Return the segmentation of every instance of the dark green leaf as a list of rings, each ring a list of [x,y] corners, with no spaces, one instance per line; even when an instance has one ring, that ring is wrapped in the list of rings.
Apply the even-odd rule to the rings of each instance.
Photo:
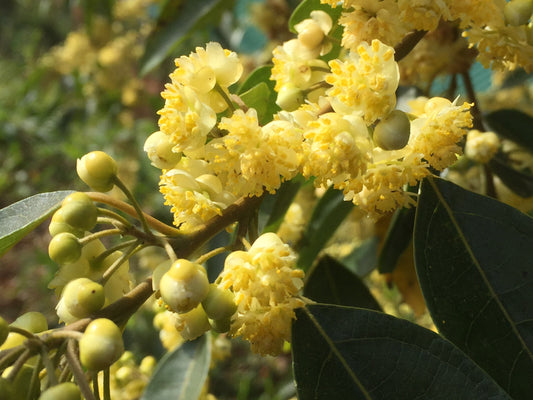
[[[433,332],[407,321],[374,311],[345,307],[317,304],[296,310],[296,320],[293,324],[292,343],[294,370],[299,400],[322,399],[332,400],[385,399],[429,399],[433,400],[510,399],[504,391],[482,370],[460,350],[452,344]]]
[[[470,192],[440,178],[423,181],[416,214],[414,241],[416,267],[422,289],[428,308],[439,331],[463,350],[493,377],[514,399],[530,399],[533,388],[533,267],[531,251],[533,247],[533,219],[513,208],[490,198]]]
[[[272,120],[274,114],[278,109],[275,103],[270,103],[267,99],[271,99],[272,93],[267,84],[261,81],[260,83],[240,95],[240,97],[248,107],[253,108],[257,111],[258,120],[261,125],[264,125]],[[274,94],[274,102],[275,100],[275,92]]]
[[[275,81],[270,80],[271,75],[272,65],[265,65],[255,69],[255,70],[250,73],[246,79],[239,88],[237,92],[239,94],[243,93],[249,90],[258,84],[262,82],[268,85],[273,92],[275,85]]]
[[[358,276],[363,277],[369,274],[377,265],[377,253],[379,242],[378,237],[371,237],[363,242],[360,246],[356,247],[353,251],[341,260],[343,265]]]
[[[57,191],[55,192],[43,193],[32,196],[4,208],[0,210],[0,257],[26,235],[38,226],[54,212],[58,209],[63,199],[73,192],[71,191]]]
[[[490,113],[485,116],[485,119],[492,130],[502,136],[513,141],[529,150],[531,152],[533,152],[533,118],[521,111],[513,109],[502,109]]]
[[[163,13],[159,19],[157,28],[152,32],[148,38],[144,55],[140,60],[141,70],[141,75],[145,74],[157,66],[183,41],[187,38],[190,32],[198,29],[220,18],[222,11],[232,6],[234,0],[205,0],[201,1],[191,0],[184,0],[184,4],[179,7],[173,7],[173,18],[169,18],[168,14]]]
[[[502,181],[508,188],[521,197],[528,197],[533,196],[533,176],[529,173],[516,170],[502,157],[494,157],[489,164],[491,169]]]
[[[340,224],[353,208],[353,203],[344,200],[343,193],[330,187],[324,194],[317,203],[303,237],[299,245],[299,256],[297,264],[301,269],[306,270],[310,267],[320,251],[331,237]]]
[[[320,260],[310,271],[306,276],[306,280],[304,288],[304,296],[320,303],[324,303],[365,308],[381,311],[381,307],[374,298],[365,284],[356,275],[330,256],[324,256]]]
[[[305,179],[300,175],[297,176],[289,181],[284,182],[274,195],[267,195],[261,204],[260,213],[267,213],[266,217],[266,221],[262,230],[263,233],[270,232],[276,232],[279,228],[289,207],[292,204],[293,200]]]
[[[393,271],[397,263],[399,258],[407,248],[412,238],[415,210],[414,208],[403,208],[396,211],[393,216],[388,229],[378,260],[378,269],[380,273],[389,273]]]
[[[198,399],[207,376],[209,368],[211,355],[211,342],[207,334],[191,342],[186,342],[175,350],[164,356],[158,364],[156,369],[140,400],[165,400],[169,399],[178,400],[189,400]]]

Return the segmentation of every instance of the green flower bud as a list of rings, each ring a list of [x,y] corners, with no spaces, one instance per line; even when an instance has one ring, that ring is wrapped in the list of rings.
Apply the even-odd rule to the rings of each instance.
[[[209,319],[209,323],[211,327],[215,332],[220,333],[225,333],[229,331],[230,329],[231,323],[231,319],[232,318],[228,317],[227,318],[215,319]]]
[[[87,278],[78,278],[68,283],[64,288],[62,296],[66,308],[68,313],[77,318],[84,318],[101,309],[105,302],[105,295],[103,286]]]
[[[69,232],[62,232],[52,238],[49,244],[48,250],[50,258],[58,264],[68,264],[76,262],[81,257],[82,246],[77,237]]]
[[[49,388],[40,394],[39,400],[81,400],[81,392],[77,385],[71,382],[64,382]]]
[[[159,284],[161,296],[167,305],[174,311],[180,313],[184,313],[189,311],[196,307],[206,296],[209,290],[209,283],[206,272],[204,267],[198,264],[195,264],[185,259],[181,259],[174,262],[168,271],[162,277]]]
[[[161,131],[157,131],[149,136],[146,140],[144,146],[144,150],[155,167],[162,169],[171,169],[181,160],[181,153],[175,153],[172,149],[175,145],[170,141],[170,137]]]
[[[53,215],[51,219],[49,226],[49,231],[52,236],[55,236],[63,232],[71,233],[80,238],[84,236],[85,230],[77,229],[66,223],[64,217],[62,208],[59,208]]]
[[[85,231],[89,231],[93,229],[97,221],[97,207],[87,194],[81,192],[77,192],[66,197],[62,203],[61,209],[64,222],[77,229]]]
[[[276,103],[279,107],[286,111],[293,111],[297,109],[304,101],[305,97],[302,91],[294,85],[289,84],[281,87],[279,91],[277,96]]]
[[[9,334],[9,328],[8,324],[5,320],[4,318],[0,317],[0,346],[5,342]]]
[[[231,290],[219,288],[216,284],[211,284],[206,298],[202,301],[202,305],[209,318],[216,320],[229,318],[236,312],[237,306],[235,303],[235,295]]]
[[[394,110],[386,117],[379,122],[374,129],[373,138],[376,145],[385,150],[399,150],[406,146],[409,140],[410,134],[410,122],[406,114],[399,110]]]
[[[533,12],[533,0],[512,0],[505,4],[504,11],[504,16],[506,24],[513,26],[518,26],[527,24],[530,19]]]
[[[197,338],[212,328],[211,327],[207,316],[201,305],[199,305],[188,312],[180,314],[178,316],[176,324],[176,328],[180,333],[184,340],[193,340]]]
[[[101,151],[94,151],[85,155],[80,159],[78,159],[76,168],[79,177],[83,181],[95,191],[104,192],[110,191],[114,185],[114,177],[116,176],[118,169],[117,165],[114,159],[107,154]]]
[[[80,359],[83,366],[90,370],[99,371],[108,367],[118,360],[124,351],[124,346],[121,332],[117,325],[109,319],[99,318],[90,322],[79,342],[79,347]]]

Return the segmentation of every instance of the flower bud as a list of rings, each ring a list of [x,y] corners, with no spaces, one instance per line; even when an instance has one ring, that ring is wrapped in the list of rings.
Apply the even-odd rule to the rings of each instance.
[[[146,140],[144,146],[144,150],[147,154],[153,166],[162,169],[171,169],[181,160],[181,153],[176,153],[172,151],[174,144],[170,141],[170,137],[161,131],[157,131],[149,136]]]
[[[102,285],[87,278],[78,278],[68,283],[64,288],[62,296],[67,312],[77,318],[84,318],[101,309],[105,302],[105,298],[104,289]]]
[[[114,178],[118,172],[118,167],[114,159],[107,154],[101,151],[94,151],[85,155],[80,159],[78,159],[76,168],[79,177],[83,181],[95,191],[104,192],[110,191],[114,185]]]
[[[199,305],[186,313],[178,314],[177,319],[176,328],[180,333],[184,340],[193,340],[197,338],[210,329],[211,327],[207,316],[201,305]]]
[[[97,207],[88,195],[82,192],[77,192],[68,196],[63,200],[61,209],[64,222],[76,229],[87,231],[92,230],[96,224],[97,220]]]
[[[211,327],[215,332],[220,333],[225,333],[229,331],[230,329],[231,323],[231,319],[232,318],[228,317],[227,318],[215,319],[209,319],[209,323]]]
[[[195,264],[185,259],[181,259],[174,262],[168,271],[162,277],[159,284],[161,296],[167,305],[174,311],[180,313],[184,313],[189,311],[196,307],[206,296],[209,290],[209,283],[206,272],[204,267],[198,264]]]
[[[124,346],[121,332],[117,325],[109,319],[99,318],[90,322],[79,342],[79,347],[80,359],[83,366],[92,371],[99,371],[105,369],[118,360],[124,351]]]
[[[315,20],[311,19],[306,19],[301,22],[297,25],[298,31],[298,40],[306,47],[310,49],[314,49],[319,46],[322,42],[325,36],[324,32],[320,26]]]
[[[399,150],[406,146],[409,140],[410,134],[410,122],[406,114],[399,110],[394,110],[386,117],[379,122],[374,129],[373,138],[376,145],[385,150]]]
[[[202,305],[208,317],[211,319],[217,320],[231,317],[237,311],[237,306],[235,303],[235,295],[231,290],[218,287],[216,284],[211,284],[206,298],[202,301]]]
[[[48,250],[50,258],[58,264],[67,264],[76,262],[81,257],[82,246],[77,237],[71,233],[66,232],[62,232],[52,238],[49,244]]]
[[[63,382],[49,388],[40,394],[39,400],[81,400],[81,394],[80,390],[77,385],[71,382]]]
[[[527,24],[530,19],[533,12],[533,0],[512,0],[505,4],[504,11],[504,16],[506,24],[513,26],[518,26]]]
[[[64,232],[71,233],[80,238],[84,236],[85,230],[77,229],[66,223],[64,217],[62,208],[59,208],[53,215],[50,222],[49,227],[49,231],[51,236],[55,236],[60,233]]]
[[[297,109],[304,101],[305,97],[303,93],[300,89],[295,86],[291,84],[286,84],[281,87],[279,91],[277,96],[276,103],[279,107],[286,111],[293,111]]]

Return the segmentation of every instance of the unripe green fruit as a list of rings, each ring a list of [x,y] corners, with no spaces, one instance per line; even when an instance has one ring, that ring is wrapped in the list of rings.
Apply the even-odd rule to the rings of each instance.
[[[8,336],[9,332],[9,328],[8,324],[5,320],[4,318],[0,317],[0,346],[5,342]]]
[[[50,258],[58,264],[67,264],[76,262],[81,257],[82,246],[77,237],[71,233],[66,232],[62,232],[52,238],[49,244],[48,250]]]
[[[93,229],[97,221],[97,207],[87,194],[81,192],[77,192],[66,197],[62,203],[61,209],[63,210],[62,215],[65,222],[76,229],[79,229],[85,231],[89,231]]]
[[[64,288],[62,296],[68,313],[77,318],[84,318],[101,309],[105,302],[105,295],[103,286],[87,278],[78,278],[68,283]]]
[[[512,0],[505,4],[504,11],[504,15],[506,24],[514,26],[518,26],[527,24],[533,12],[533,0]]]
[[[14,391],[12,383],[8,380],[6,378],[0,377],[0,399],[5,400],[16,400],[14,396]]]
[[[228,317],[227,318],[215,319],[209,319],[209,323],[211,327],[215,332],[220,333],[225,333],[229,331],[231,324],[231,319],[232,318]]]
[[[95,191],[104,192],[110,191],[114,185],[114,179],[118,171],[118,167],[114,159],[107,154],[101,151],[94,151],[85,155],[80,159],[78,159],[76,168],[79,177],[83,181]]]
[[[144,150],[155,167],[162,169],[171,169],[181,160],[181,153],[176,153],[172,151],[174,144],[171,140],[170,136],[160,131],[157,131],[149,136],[146,140],[144,146]]]
[[[374,129],[373,138],[376,145],[385,150],[399,150],[406,146],[409,140],[410,134],[410,122],[406,114],[399,110],[394,110],[386,117],[379,122]]]
[[[28,312],[20,316],[14,321],[11,324],[11,326],[17,327],[28,331],[32,333],[37,333],[42,332],[48,329],[48,323],[45,316],[42,313],[33,311],[34,312]]]
[[[180,334],[184,340],[193,340],[197,338],[209,330],[211,327],[207,316],[201,305],[198,305],[197,307],[186,313],[181,314],[178,316],[178,320],[176,327]]]
[[[55,236],[63,232],[71,233],[78,237],[83,237],[86,231],[79,229],[77,229],[66,223],[64,217],[62,208],[59,208],[53,215],[50,222],[49,227],[49,231],[52,236]]]
[[[40,394],[39,400],[81,400],[81,394],[80,390],[77,385],[71,382],[64,382],[49,388]]]
[[[117,325],[109,319],[99,318],[91,322],[87,327],[82,337],[79,342],[79,347],[80,359],[83,366],[90,370],[97,371],[105,369],[118,360],[124,351],[124,346],[121,332]]]
[[[226,319],[232,316],[237,309],[237,305],[235,303],[235,295],[231,290],[219,288],[216,284],[211,284],[206,298],[202,301],[202,305],[208,317],[215,320]]]
[[[209,290],[209,283],[206,272],[204,267],[198,264],[195,264],[185,259],[181,259],[174,262],[168,271],[161,278],[159,285],[161,296],[167,305],[174,311],[180,313],[184,313],[189,311],[196,307],[206,296]]]

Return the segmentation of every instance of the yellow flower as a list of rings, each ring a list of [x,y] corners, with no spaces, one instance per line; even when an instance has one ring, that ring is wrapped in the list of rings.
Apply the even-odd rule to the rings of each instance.
[[[235,293],[235,297],[238,308],[232,319],[230,334],[234,336],[240,336],[249,341],[254,352],[264,355],[277,355],[282,351],[283,343],[290,340],[290,333],[291,323],[295,316],[294,309],[304,305],[303,301],[297,297],[300,290],[303,286],[303,271],[294,268],[296,258],[289,246],[283,243],[275,233],[268,233],[259,237],[248,251],[237,251],[230,254],[226,259],[224,269],[217,281],[219,286],[226,289],[230,288]]]
[[[330,42],[325,39],[332,27],[332,21],[330,16],[326,12],[319,10],[315,10],[310,13],[310,18],[302,21],[294,26],[294,28],[297,32],[300,43],[311,50],[318,50],[319,55],[327,54],[332,47]]]
[[[333,86],[326,92],[335,111],[344,115],[354,114],[363,117],[367,123],[371,123],[393,110],[396,103],[395,93],[399,80],[399,71],[398,66],[394,59],[394,49],[374,39],[371,45],[364,43],[357,47],[357,51],[349,53],[346,61],[334,60],[330,62],[331,74],[327,75],[326,81]]]
[[[500,146],[500,142],[497,135],[493,132],[481,132],[478,130],[472,130],[468,132],[467,139],[465,146],[465,155],[470,158],[480,163],[488,163],[497,152]]]
[[[432,31],[437,28],[438,25],[441,18],[448,20],[452,20],[451,14],[445,1],[439,0],[398,0],[398,6],[400,10],[400,18],[404,20],[413,29]]]

